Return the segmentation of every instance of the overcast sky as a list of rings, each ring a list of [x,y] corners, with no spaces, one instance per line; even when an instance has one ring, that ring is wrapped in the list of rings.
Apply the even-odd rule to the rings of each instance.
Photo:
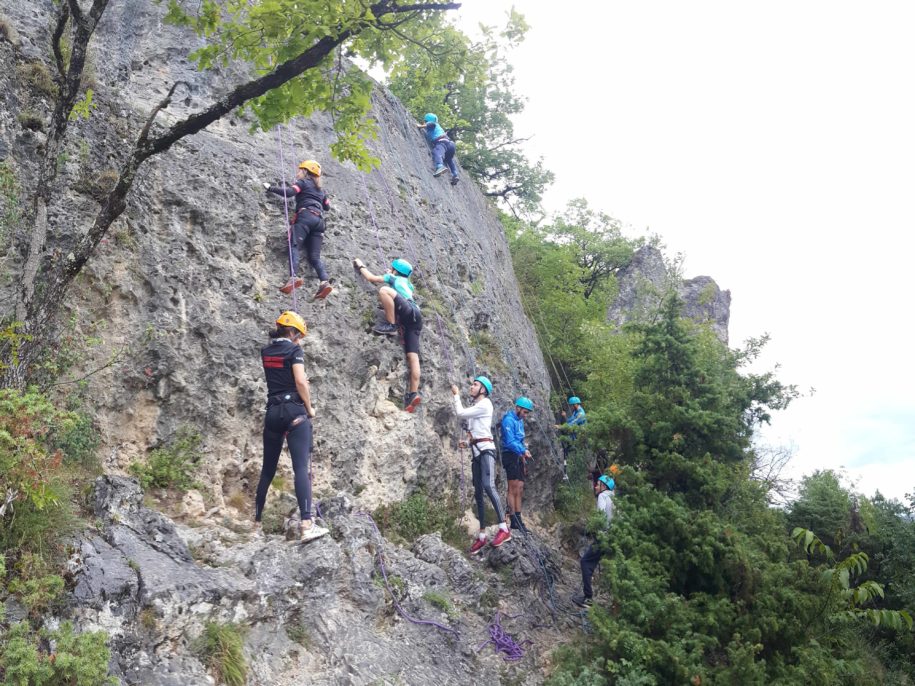
[[[911,340],[915,214],[915,41],[915,2],[675,2],[465,0],[460,22],[468,32],[477,22],[500,23],[513,3],[532,26],[525,43],[509,57],[516,70],[518,92],[528,97],[527,111],[515,120],[518,134],[533,135],[527,151],[556,173],[557,181],[545,202],[554,211],[579,196],[632,227],[633,234],[658,233],[671,253],[685,254],[685,276],[709,275],[732,294],[730,329],[732,347],[768,331],[772,339],[763,361],[768,369],[780,363],[780,380],[817,391],[778,415],[765,440],[794,446],[796,453],[790,468],[795,477],[818,468],[846,468],[848,483],[870,496],[876,490],[898,499],[915,490],[915,370]]]

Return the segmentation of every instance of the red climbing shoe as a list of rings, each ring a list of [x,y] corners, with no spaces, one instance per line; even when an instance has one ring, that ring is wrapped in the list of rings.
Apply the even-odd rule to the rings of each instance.
[[[286,284],[278,289],[285,294],[290,294],[295,289],[301,288],[304,284],[304,280],[300,277],[290,277]]]
[[[471,555],[476,555],[485,547],[486,543],[486,538],[477,538],[474,542],[471,547],[469,551]]]
[[[408,393],[405,399],[405,411],[409,413],[413,413],[418,406],[420,405],[421,401],[421,396],[416,392]]]
[[[314,299],[324,299],[332,292],[333,288],[329,281],[322,281],[317,292],[314,297]]]
[[[499,529],[491,544],[494,547],[498,547],[507,541],[511,540],[512,537],[510,531],[501,529]]]

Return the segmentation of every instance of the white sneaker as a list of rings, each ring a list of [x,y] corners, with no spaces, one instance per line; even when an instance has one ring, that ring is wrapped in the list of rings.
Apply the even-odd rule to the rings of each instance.
[[[313,524],[310,528],[301,527],[300,532],[300,540],[302,543],[311,541],[329,534],[329,530],[323,527]]]

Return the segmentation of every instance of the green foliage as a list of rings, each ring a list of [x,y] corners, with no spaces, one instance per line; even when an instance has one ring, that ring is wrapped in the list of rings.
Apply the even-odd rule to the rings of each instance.
[[[521,43],[528,28],[521,14],[512,10],[503,29],[481,26],[482,37],[476,44],[452,25],[418,35],[414,43],[407,46],[389,73],[389,87],[419,122],[427,112],[436,113],[442,125],[459,145],[459,158],[462,166],[483,188],[486,195],[503,199],[511,207],[524,211],[533,211],[538,207],[543,191],[554,179],[553,173],[543,168],[542,160],[531,163],[520,149],[525,139],[517,136],[511,117],[524,109],[524,100],[514,92],[513,68],[504,54]]]
[[[26,87],[40,95],[48,97],[52,97],[56,96],[58,89],[54,82],[48,69],[44,63],[37,61],[21,63],[17,68],[17,72],[21,81]]]
[[[26,623],[19,623],[0,633],[0,669],[4,677],[4,684],[15,686],[102,686],[119,683],[116,678],[107,676],[110,652],[106,645],[107,637],[105,632],[75,633],[71,622],[63,622],[58,630],[37,632]],[[48,645],[54,645],[54,652],[49,652]]]
[[[236,625],[208,622],[198,642],[198,648],[201,655],[208,666],[215,674],[218,683],[223,683],[229,686],[244,686],[247,678],[247,666],[243,651],[243,641],[241,631]]]
[[[358,59],[369,65],[390,63],[417,37],[438,29],[442,24],[441,12],[430,3],[430,9],[400,13],[394,5],[379,5],[381,15],[397,11],[394,17],[376,16],[362,3],[338,0],[263,0],[256,2],[241,0],[190,2],[169,0],[166,21],[190,28],[206,40],[206,44],[192,53],[191,58],[203,71],[238,62],[247,63],[262,75],[287,62],[325,45],[330,47],[345,42],[348,57]],[[331,113],[337,140],[330,148],[337,159],[352,161],[359,169],[366,170],[380,163],[369,151],[365,143],[376,135],[376,124],[366,116],[370,108],[371,82],[357,70],[343,67],[341,54],[335,59],[331,51],[319,64],[246,104],[264,131],[297,115],[308,116],[319,110]]]
[[[69,115],[69,120],[74,121],[81,119],[89,119],[92,110],[96,109],[97,105],[93,99],[93,89],[89,88],[85,92],[83,98],[75,104]]]
[[[43,570],[47,567],[32,555],[26,555],[18,566],[21,571],[19,576],[12,579],[8,586],[9,592],[16,595],[29,612],[30,616],[37,619],[49,610],[59,604],[62,599],[65,587],[63,578],[56,574],[45,574]]]
[[[427,590],[423,595],[424,600],[434,607],[445,613],[452,620],[456,618],[459,614],[450,599],[442,593],[432,590]]]
[[[466,535],[457,523],[460,517],[459,506],[452,500],[433,499],[421,492],[416,492],[405,500],[377,509],[373,516],[383,534],[387,537],[394,536],[406,541],[413,541],[422,535],[439,531],[444,541],[456,546],[462,546]]]
[[[19,185],[14,171],[7,161],[3,159],[0,163],[0,248],[5,247],[8,237],[18,226],[21,216],[21,205],[19,197]],[[0,331],[0,338],[4,337]]]
[[[200,458],[199,450],[202,440],[200,434],[192,428],[185,426],[179,429],[174,437],[166,446],[155,449],[150,454],[145,464],[137,462],[130,465],[130,473],[137,477],[144,489],[155,488],[168,488],[185,491],[195,486],[193,475],[197,468]]]

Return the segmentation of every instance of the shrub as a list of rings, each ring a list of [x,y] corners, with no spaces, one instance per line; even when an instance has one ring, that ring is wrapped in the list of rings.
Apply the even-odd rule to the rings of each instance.
[[[243,644],[241,632],[237,626],[232,624],[220,624],[213,622],[208,622],[199,640],[199,650],[207,665],[215,673],[217,680],[230,686],[245,686],[247,674],[247,667],[242,648]]]
[[[58,630],[50,632],[36,632],[25,622],[12,626],[9,631],[0,635],[0,668],[4,675],[4,684],[19,686],[53,686],[67,684],[78,686],[102,686],[119,683],[117,679],[108,676],[108,667],[110,652],[106,645],[107,635],[103,632],[75,633],[71,622],[64,622]],[[54,653],[49,651],[48,646],[54,644]]]
[[[375,512],[374,517],[385,536],[392,534],[408,541],[413,541],[421,535],[438,531],[446,542],[459,547],[463,544],[466,535],[457,523],[459,516],[458,507],[452,498],[432,500],[423,492],[417,492],[404,501],[381,507]]]
[[[47,67],[43,63],[35,61],[22,64],[17,68],[21,81],[30,89],[42,95],[52,97],[56,95],[58,90]]]
[[[138,478],[144,489],[155,488],[172,488],[183,491],[193,488],[196,484],[192,476],[198,464],[200,456],[198,451],[202,440],[200,434],[188,427],[182,427],[176,434],[173,440],[166,446],[152,451],[145,465],[141,463],[133,463],[130,467],[130,472]]]

